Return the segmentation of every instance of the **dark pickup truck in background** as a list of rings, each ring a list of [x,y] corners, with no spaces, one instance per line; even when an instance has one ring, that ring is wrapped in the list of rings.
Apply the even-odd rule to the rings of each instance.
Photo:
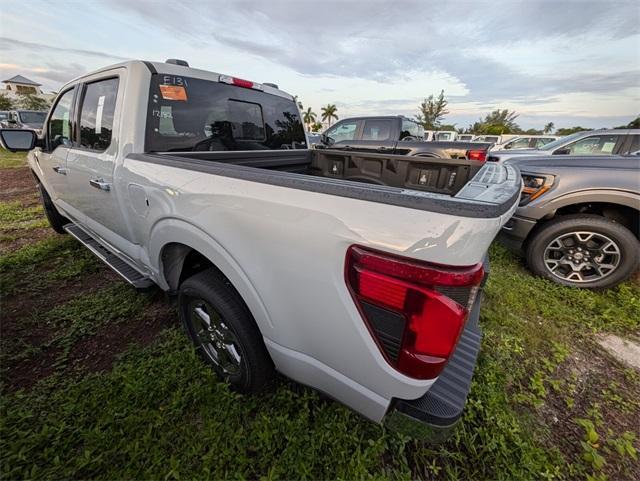
[[[357,117],[344,119],[327,129],[322,138],[323,145],[315,146],[320,148],[327,147],[338,150],[374,153],[380,153],[450,159],[466,159],[484,162],[491,143],[467,142],[425,142],[424,137],[424,128],[416,121],[403,116],[378,116],[374,117]]]

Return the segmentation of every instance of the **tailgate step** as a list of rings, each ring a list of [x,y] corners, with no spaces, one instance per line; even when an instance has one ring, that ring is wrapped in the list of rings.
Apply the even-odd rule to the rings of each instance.
[[[423,438],[435,443],[439,442],[447,438],[461,417],[471,385],[472,377],[481,343],[482,335],[478,322],[480,307],[480,295],[478,295],[455,351],[441,374],[423,397],[413,400],[396,400],[393,414],[389,420],[392,428],[406,431],[413,431],[412,436],[419,438]],[[416,421],[421,424],[418,430]]]
[[[76,224],[70,223],[64,226],[65,230],[85,246],[101,260],[128,282],[138,289],[144,289],[152,287],[154,283],[151,279],[141,273],[106,247]]]

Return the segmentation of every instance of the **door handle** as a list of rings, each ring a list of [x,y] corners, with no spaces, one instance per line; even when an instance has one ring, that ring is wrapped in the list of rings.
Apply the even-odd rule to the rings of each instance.
[[[67,169],[61,166],[54,166],[53,169],[56,173],[63,175],[66,175],[67,173]]]
[[[102,179],[91,179],[90,181],[89,179],[89,183],[92,187],[105,191],[110,191],[110,184],[106,182]]]
[[[348,145],[346,145],[342,147],[342,150],[348,151],[353,149],[352,146]]]

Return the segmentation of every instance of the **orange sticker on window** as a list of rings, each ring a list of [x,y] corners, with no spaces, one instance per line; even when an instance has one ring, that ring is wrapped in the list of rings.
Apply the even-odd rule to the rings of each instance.
[[[187,101],[187,94],[184,86],[166,85],[159,85],[161,93],[163,99],[168,100],[172,100]]]

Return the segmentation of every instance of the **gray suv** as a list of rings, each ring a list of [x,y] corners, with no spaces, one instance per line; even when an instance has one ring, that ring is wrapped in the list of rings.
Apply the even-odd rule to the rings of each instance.
[[[519,206],[514,216],[502,229],[499,239],[509,247],[525,255],[528,267],[536,274],[567,286],[601,289],[612,287],[630,277],[639,268],[640,250],[640,155],[623,156],[562,156],[528,157],[508,161],[520,169],[524,185]]]
[[[561,138],[536,149],[501,150],[490,152],[487,158],[488,161],[504,161],[510,159],[518,159],[524,157],[547,155],[598,155],[602,156],[613,155],[626,155],[640,150],[640,129],[603,129],[598,130],[578,132]]]

